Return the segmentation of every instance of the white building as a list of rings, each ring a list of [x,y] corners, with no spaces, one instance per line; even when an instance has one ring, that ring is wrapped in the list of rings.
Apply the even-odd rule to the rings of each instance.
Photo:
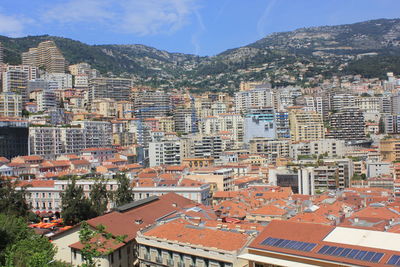
[[[269,88],[257,88],[249,90],[245,91],[242,91],[235,93],[235,112],[239,113],[243,113],[252,108],[259,108],[274,107],[274,96],[273,91]]]
[[[153,186],[142,186],[138,181],[132,189],[134,200],[138,200],[147,198],[153,196],[160,196],[172,192],[182,196],[191,200],[205,205],[209,205],[210,189],[210,184],[193,180],[187,179],[178,179],[180,180],[168,181],[162,181],[155,182]]]
[[[52,81],[57,83],[57,88],[55,89],[61,89],[72,88],[72,76],[71,74],[59,73],[46,73],[42,78],[48,81]]]
[[[294,159],[298,159],[299,156],[310,156],[314,155],[319,156],[319,155],[332,158],[335,157],[341,157],[345,155],[346,151],[345,142],[344,140],[330,139],[324,139],[320,140],[305,142],[299,142],[290,144],[289,152],[289,156]]]
[[[211,116],[206,118],[199,123],[199,130],[201,134],[208,135],[217,134],[222,131],[229,131],[236,142],[243,142],[243,117],[239,114],[224,113],[217,116]]]
[[[149,142],[149,149],[150,167],[166,164],[164,165],[181,165],[181,142],[177,139],[167,140],[169,139],[165,139],[159,142]]]
[[[26,190],[26,200],[30,207],[33,212],[61,212],[61,208],[62,194],[66,189],[71,182],[67,180],[34,180],[32,181],[22,181],[18,184],[21,186],[27,185]],[[97,182],[94,180],[76,180],[76,186],[82,187],[86,197],[90,197],[90,192],[93,185]],[[105,180],[107,191],[115,191],[118,187],[118,182],[115,180]],[[109,203],[108,209],[114,208],[114,203]],[[20,187],[15,188],[20,191],[21,187]]]

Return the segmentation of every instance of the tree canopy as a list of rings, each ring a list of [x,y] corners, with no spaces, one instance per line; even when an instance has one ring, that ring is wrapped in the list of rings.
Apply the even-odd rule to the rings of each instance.
[[[117,174],[115,178],[118,182],[118,187],[114,194],[114,200],[117,206],[123,205],[133,201],[133,196],[130,184],[130,181],[123,172],[119,174]]]
[[[62,195],[62,209],[61,214],[65,224],[70,225],[74,225],[80,222],[97,216],[96,211],[94,210],[91,202],[85,195],[82,187],[76,185],[76,179],[72,179],[70,184],[68,185],[66,189]]]

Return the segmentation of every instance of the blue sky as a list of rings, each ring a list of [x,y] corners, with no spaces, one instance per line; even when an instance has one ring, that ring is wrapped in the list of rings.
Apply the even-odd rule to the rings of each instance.
[[[90,44],[143,44],[172,52],[178,52],[205,55],[215,55],[227,49],[237,47],[251,43],[273,32],[288,31],[303,27],[342,24],[380,18],[399,18],[400,0],[0,0],[0,34],[15,37],[30,35],[47,34],[71,38]]]

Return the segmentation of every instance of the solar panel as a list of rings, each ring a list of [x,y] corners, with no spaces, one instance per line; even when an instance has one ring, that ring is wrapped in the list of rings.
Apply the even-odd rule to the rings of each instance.
[[[338,247],[332,246],[326,251],[327,256],[328,255],[331,255],[337,248]]]
[[[290,249],[302,251],[306,251],[308,252],[315,248],[317,244],[313,243],[304,242],[291,240],[284,239],[280,239],[268,237],[263,241],[259,244],[264,245],[265,245]]]
[[[364,257],[362,260],[366,261],[370,261],[375,254],[375,252],[368,252]]]
[[[352,259],[365,261],[370,262],[379,262],[381,258],[382,258],[384,254],[382,253],[378,253],[367,251],[355,249],[346,248],[334,246],[325,245],[321,247],[317,253],[325,255],[330,255],[340,257],[344,257]],[[398,260],[400,265],[400,256],[399,256]]]
[[[375,262],[375,263],[379,262],[382,257],[383,257],[384,253],[376,253],[371,260],[371,262]]]
[[[354,249],[347,255],[347,259],[348,258],[354,259],[356,255],[360,250],[356,249]]]
[[[325,250],[328,250],[330,246],[324,245],[318,252],[318,253],[323,254],[327,251]]]
[[[340,247],[339,247],[332,253],[333,256],[337,256],[345,249]]]
[[[363,258],[367,253],[367,251],[360,251],[355,258],[355,259],[362,260]]]
[[[400,256],[398,255],[392,255],[390,259],[388,260],[387,264],[392,265],[398,265],[399,262],[400,264]]]
[[[342,253],[341,252],[339,256],[341,257],[345,257],[350,253],[352,249],[348,248],[344,249]]]

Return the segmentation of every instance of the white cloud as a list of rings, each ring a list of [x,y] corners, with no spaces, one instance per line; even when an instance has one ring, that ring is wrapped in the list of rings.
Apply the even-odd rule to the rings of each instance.
[[[53,21],[61,23],[88,22],[95,22],[97,23],[106,21],[113,18],[114,14],[112,12],[112,1],[106,0],[70,0],[68,1],[57,5],[53,5],[47,12],[45,12],[42,19],[46,22],[50,22]]]
[[[1,14],[0,15],[0,34],[5,35],[11,37],[19,37],[23,35],[24,25],[24,23],[27,23],[31,20],[18,18],[16,16],[12,16]]]
[[[105,27],[116,32],[131,33],[142,35],[151,35],[161,33],[171,33],[183,27],[188,21],[189,16],[198,9],[197,0],[101,0],[68,0],[68,1],[55,6],[48,11],[42,19],[47,22],[54,21],[60,23],[72,23],[76,22],[83,23],[99,23],[99,26]]]

